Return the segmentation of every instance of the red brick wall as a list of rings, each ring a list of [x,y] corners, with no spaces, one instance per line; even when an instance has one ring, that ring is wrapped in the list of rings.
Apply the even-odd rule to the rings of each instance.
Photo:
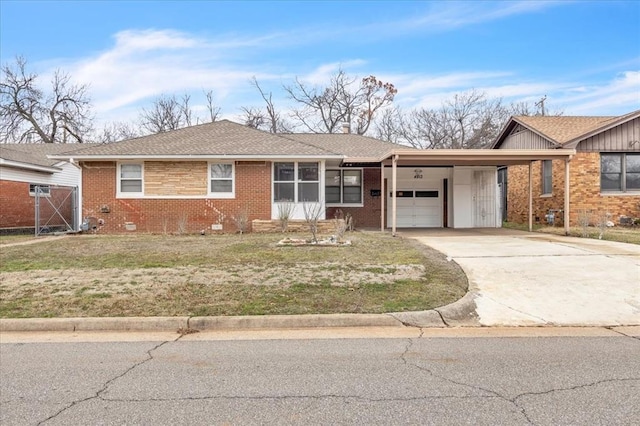
[[[249,223],[247,231],[250,231],[250,221],[254,219],[270,219],[271,211],[271,165],[267,162],[237,162],[235,171],[236,175],[236,199],[160,199],[130,198],[116,199],[116,162],[83,162],[83,217],[92,217],[105,222],[98,231],[112,233],[127,232],[125,226],[126,221],[134,223],[138,232],[166,233],[175,233],[181,230],[188,233],[196,233],[204,230],[211,232],[211,225],[219,223],[223,224],[223,232],[237,232],[233,217],[245,209],[248,214]]]
[[[592,225],[597,217],[608,211],[611,215],[611,220],[617,224],[621,215],[636,217],[640,216],[640,195],[600,195],[600,153],[592,153],[580,152],[570,161],[570,224],[577,227],[580,214],[586,211],[592,216]],[[548,209],[564,209],[564,160],[553,161],[553,193],[551,197],[541,197],[541,162],[534,162],[533,167],[533,206],[534,222],[536,217],[543,223]],[[517,223],[526,223],[528,219],[528,166],[513,166],[508,168],[508,220]],[[557,224],[562,225],[562,213],[559,221]]]
[[[35,215],[34,210],[34,201],[35,197],[29,195],[29,183],[2,180],[0,183],[0,228],[25,227],[33,227]]]
[[[381,190],[380,177],[380,169],[366,168],[363,171],[363,197],[364,207],[328,207],[326,213],[326,219],[334,219],[338,210],[342,211],[343,215],[350,213],[352,216],[354,226],[360,228],[380,228],[381,201],[379,197],[384,196],[384,192],[379,196],[375,197],[371,196],[371,189]]]

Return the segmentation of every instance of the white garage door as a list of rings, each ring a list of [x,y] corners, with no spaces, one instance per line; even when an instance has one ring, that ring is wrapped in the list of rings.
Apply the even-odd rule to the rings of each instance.
[[[442,211],[440,199],[441,195],[441,191],[437,189],[409,189],[405,190],[398,190],[396,194],[397,198],[396,221],[397,227],[442,227]],[[388,212],[388,226],[392,227],[392,208],[391,193],[389,193]]]

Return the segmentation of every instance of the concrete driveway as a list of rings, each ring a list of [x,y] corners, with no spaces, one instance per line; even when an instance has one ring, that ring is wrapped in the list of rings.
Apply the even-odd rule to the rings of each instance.
[[[636,245],[589,239],[567,237],[502,229],[445,230],[404,230],[399,233],[405,237],[413,238],[445,254],[460,265],[467,275],[480,324],[490,326],[533,326],[537,325],[596,326],[640,325],[640,246]]]

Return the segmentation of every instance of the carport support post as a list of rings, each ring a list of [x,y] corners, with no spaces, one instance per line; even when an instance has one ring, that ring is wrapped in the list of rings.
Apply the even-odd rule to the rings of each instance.
[[[381,203],[381,232],[385,232],[385,200],[386,194],[384,184],[384,175],[385,177],[384,169],[385,165],[383,160],[381,163],[381,173],[380,177],[381,181],[381,189],[380,193]]]
[[[571,157],[568,157],[565,161],[565,177],[564,200],[564,228],[565,234],[567,237],[570,233],[570,171],[570,165]]]
[[[392,204],[392,236],[396,236],[396,230],[397,208],[396,192],[397,190],[397,169],[398,155],[394,155],[392,161],[392,200],[391,198]]]
[[[532,187],[533,175],[532,160],[529,163],[529,182],[528,205],[528,209],[529,217],[528,224],[529,232],[532,232],[533,224],[533,192]]]

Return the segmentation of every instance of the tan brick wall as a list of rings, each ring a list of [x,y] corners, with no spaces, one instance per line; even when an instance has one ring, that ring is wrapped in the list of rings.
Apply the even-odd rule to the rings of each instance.
[[[144,193],[147,195],[175,195],[206,196],[208,192],[208,162],[145,162],[144,167]]]
[[[254,220],[252,223],[252,229],[254,232],[273,233],[282,232],[282,226],[279,220]],[[310,232],[308,223],[303,220],[292,220],[288,222],[287,228],[287,232],[306,233]],[[318,222],[318,233],[324,235],[331,235],[335,234],[337,225],[334,220],[322,220]],[[345,223],[341,219],[340,222]]]
[[[578,217],[582,211],[590,211],[593,218],[608,211],[611,215],[611,220],[618,224],[620,214],[635,217],[640,216],[640,195],[601,195],[600,190],[600,153],[592,153],[580,152],[570,161],[570,224],[574,226],[578,225]],[[553,192],[551,197],[543,197],[541,193],[541,162],[533,162],[533,206],[534,222],[544,223],[548,209],[564,209],[564,182],[565,170],[564,161],[556,159],[553,163]],[[528,166],[513,166],[508,168],[508,220],[517,223],[526,223],[528,219]],[[560,220],[555,223],[562,226],[562,214],[555,217]]]
[[[137,198],[116,199],[116,162],[83,162],[83,217],[93,217],[104,220],[104,225],[99,228],[100,233],[113,233],[126,232],[125,223],[134,223],[137,232],[166,233],[175,233],[181,230],[190,233],[197,233],[203,230],[211,232],[211,225],[220,223],[224,226],[222,232],[237,232],[233,218],[243,211],[247,212],[249,223],[254,219],[270,219],[271,211],[271,186],[270,179],[271,165],[267,162],[237,162],[236,167],[236,199],[213,199],[204,197],[196,199],[155,199]],[[184,170],[190,163],[185,161],[178,170]],[[145,174],[148,167],[145,163]]]

